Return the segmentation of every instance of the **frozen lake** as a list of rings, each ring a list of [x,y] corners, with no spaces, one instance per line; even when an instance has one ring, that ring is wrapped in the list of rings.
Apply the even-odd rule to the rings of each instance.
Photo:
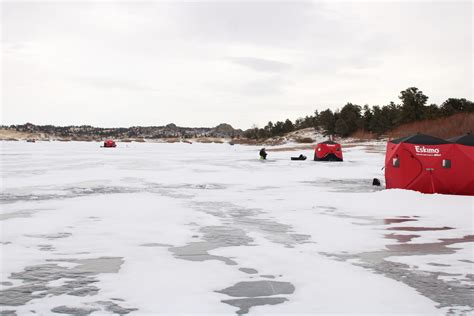
[[[64,142],[2,142],[1,165],[2,184],[0,221],[1,235],[1,280],[0,308],[3,315],[88,315],[127,314],[131,315],[218,314],[282,315],[339,313],[344,314],[395,314],[458,315],[474,313],[474,198],[465,196],[429,195],[400,190],[385,190],[371,185],[373,177],[383,179],[384,144],[345,148],[343,163],[313,162],[311,151],[301,151],[308,157],[308,161],[290,161],[290,157],[301,152],[269,151],[269,161],[259,161],[257,147],[222,144],[179,144],[119,143],[115,149],[100,148],[98,143]]]

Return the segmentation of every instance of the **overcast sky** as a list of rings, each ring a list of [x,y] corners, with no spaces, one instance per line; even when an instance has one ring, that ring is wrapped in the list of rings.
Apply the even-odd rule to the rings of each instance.
[[[30,122],[37,124],[114,126],[161,125],[173,122],[182,126],[214,126],[224,121],[242,129],[255,124],[262,128],[269,120],[295,119],[329,107],[334,109],[348,103],[381,105],[398,100],[399,91],[414,85],[430,97],[429,102],[440,104],[449,97],[473,98],[473,6],[472,2],[302,2],[138,2],[24,2],[12,1],[1,3],[2,49],[1,88],[2,124],[19,124]]]

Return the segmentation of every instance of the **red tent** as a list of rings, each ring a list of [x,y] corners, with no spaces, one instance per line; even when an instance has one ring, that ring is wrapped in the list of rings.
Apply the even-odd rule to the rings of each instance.
[[[456,193],[454,194],[467,195],[474,195],[474,135],[468,133],[464,135],[450,139],[448,140],[453,143],[454,149],[454,154],[459,162],[459,164],[464,168],[457,168],[453,171],[455,172],[454,176],[456,180],[454,189]]]
[[[103,148],[104,147],[111,148],[116,147],[116,143],[112,140],[107,140],[105,141],[104,142]]]
[[[340,144],[332,141],[325,141],[327,142],[318,143],[315,149],[315,153],[314,158],[315,161],[343,161],[342,149]]]
[[[426,193],[461,194],[474,195],[474,147],[460,144],[427,135],[419,134],[393,140],[388,142],[385,161],[385,170],[386,188],[399,188],[413,190]]]

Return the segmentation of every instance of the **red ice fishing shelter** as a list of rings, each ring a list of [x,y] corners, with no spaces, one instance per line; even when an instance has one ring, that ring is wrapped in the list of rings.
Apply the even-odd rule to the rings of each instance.
[[[317,161],[343,161],[342,148],[340,144],[333,141],[324,141],[326,142],[318,143],[315,149],[314,160]]]
[[[389,141],[387,144],[385,163],[385,169],[386,189],[397,188],[413,190],[425,193],[460,194],[461,195],[474,195],[474,147],[460,144],[450,141],[422,134],[418,134]]]
[[[116,147],[116,143],[112,140],[107,140],[105,141],[104,142],[103,148],[104,147],[111,148]]]
[[[455,170],[455,174],[454,176],[456,180],[455,187],[456,194],[465,195],[474,195],[474,135],[469,133],[464,135],[457,137],[449,139],[449,141],[453,143],[454,149],[454,154],[458,161],[461,166],[465,166],[464,168],[460,168]]]

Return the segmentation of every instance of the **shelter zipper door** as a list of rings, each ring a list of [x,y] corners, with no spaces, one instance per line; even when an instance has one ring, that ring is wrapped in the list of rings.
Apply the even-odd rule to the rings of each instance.
[[[419,159],[408,150],[404,148],[399,153],[400,164],[404,164],[402,168],[400,168],[400,172],[403,172],[400,187],[405,188],[410,188],[418,180],[421,175],[422,177],[423,170],[423,166]]]

